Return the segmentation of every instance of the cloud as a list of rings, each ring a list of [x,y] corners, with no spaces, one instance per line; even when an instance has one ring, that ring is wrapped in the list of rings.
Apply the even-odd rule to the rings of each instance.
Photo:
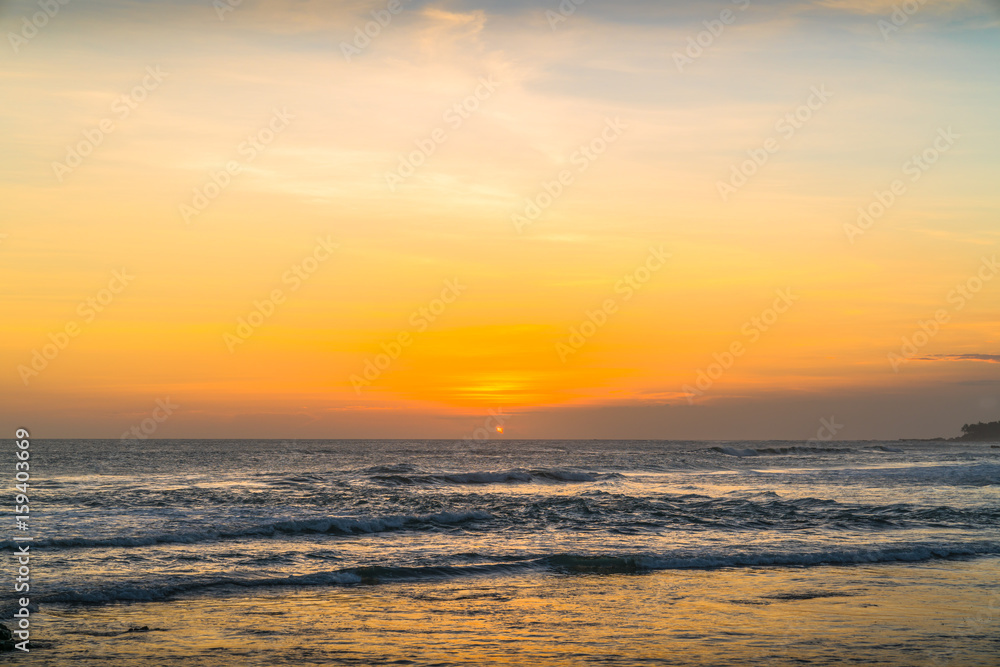
[[[1000,355],[982,354],[940,354],[938,355],[929,355],[924,357],[920,357],[919,360],[926,361],[977,361],[989,363],[1000,363]]]
[[[422,26],[421,45],[425,52],[433,53],[441,50],[450,43],[460,42],[464,41],[474,43],[478,41],[486,22],[486,14],[480,10],[467,13],[451,12],[429,6],[420,13],[428,24]]]
[[[883,14],[887,16],[903,4],[900,0],[816,0],[815,5],[861,15]],[[950,9],[966,6],[973,6],[979,4],[976,0],[945,0],[935,3],[937,11],[946,11]]]

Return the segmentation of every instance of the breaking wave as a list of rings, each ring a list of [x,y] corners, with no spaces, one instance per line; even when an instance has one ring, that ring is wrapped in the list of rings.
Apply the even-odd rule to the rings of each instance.
[[[290,535],[313,534],[347,535],[368,534],[402,530],[432,530],[436,527],[490,519],[491,515],[485,512],[476,511],[459,513],[447,512],[416,516],[403,515],[382,517],[335,517],[271,522],[216,531],[210,530],[160,533],[127,537],[88,538],[84,537],[37,539],[32,545],[36,548],[98,548],[137,547],[164,544],[190,544],[251,537],[277,537]],[[7,540],[0,543],[9,548],[17,542]]]
[[[371,479],[383,484],[394,485],[475,485],[529,483],[575,483],[592,482],[608,479],[622,478],[622,475],[615,473],[597,473],[555,469],[525,470],[513,469],[515,470],[481,472],[422,474],[404,474],[400,472],[374,474]]]
[[[164,600],[190,593],[218,591],[224,589],[372,585],[402,581],[451,578],[481,575],[499,575],[533,570],[587,575],[639,574],[662,570],[773,567],[794,567],[832,565],[844,566],[899,562],[908,563],[947,559],[956,559],[1000,554],[1000,544],[993,542],[972,542],[961,544],[922,543],[892,547],[848,549],[810,552],[802,551],[772,551],[729,553],[723,551],[696,553],[583,555],[566,553],[476,565],[411,567],[371,566],[280,577],[249,577],[225,576],[178,578],[133,582],[98,588],[75,588],[43,596],[42,603],[99,604]]]

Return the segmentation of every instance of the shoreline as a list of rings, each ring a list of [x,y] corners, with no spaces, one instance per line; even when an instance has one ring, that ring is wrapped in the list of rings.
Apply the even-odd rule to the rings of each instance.
[[[74,662],[83,656],[144,667],[179,659],[186,665],[382,664],[401,660],[416,665],[530,664],[545,665],[593,664],[636,665],[658,660],[677,665],[796,664],[835,665],[861,657],[887,665],[990,665],[994,655],[988,633],[997,628],[1000,597],[995,589],[1000,557],[973,560],[799,568],[765,567],[688,571],[660,571],[648,574],[522,574],[501,578],[485,576],[457,581],[398,582],[382,586],[290,591],[263,589],[259,595],[232,594],[140,604],[64,607],[38,613],[40,637],[31,663],[48,667]]]

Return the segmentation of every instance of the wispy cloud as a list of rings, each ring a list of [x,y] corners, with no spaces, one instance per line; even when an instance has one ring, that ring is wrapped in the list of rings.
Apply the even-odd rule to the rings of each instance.
[[[982,354],[939,354],[937,355],[927,355],[918,359],[925,361],[973,361],[991,363],[1000,363],[1000,355]]]
[[[844,11],[849,13],[866,15],[875,14],[889,14],[900,4],[899,0],[816,0],[815,4],[821,6]],[[938,4],[950,5],[954,6],[957,5],[970,4],[968,0],[951,0]]]

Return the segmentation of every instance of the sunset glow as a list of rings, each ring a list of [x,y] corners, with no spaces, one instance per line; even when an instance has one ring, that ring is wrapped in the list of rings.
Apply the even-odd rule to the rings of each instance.
[[[7,418],[7,592],[0,595],[0,654],[38,651],[31,665],[480,666],[995,665],[1000,551],[1000,1],[963,0],[0,0],[0,297],[0,410]]]
[[[403,2],[375,37],[359,38],[386,2],[247,2],[240,4],[125,2],[110,15],[91,3],[67,3],[34,38],[17,40],[2,58],[2,111],[0,261],[6,304],[1,348],[8,368],[0,387],[6,411],[40,425],[40,436],[114,437],[165,398],[181,406],[156,436],[467,437],[493,408],[505,410],[523,437],[810,437],[821,418],[836,414],[856,438],[937,435],[996,413],[999,367],[996,155],[1000,152],[997,7],[987,2],[926,3],[900,27],[890,23],[893,2],[636,3],[628,20],[596,2],[553,16],[553,7],[515,2]],[[5,3],[0,18],[15,35],[34,4]],[[693,44],[724,9],[732,19],[707,47]]]

